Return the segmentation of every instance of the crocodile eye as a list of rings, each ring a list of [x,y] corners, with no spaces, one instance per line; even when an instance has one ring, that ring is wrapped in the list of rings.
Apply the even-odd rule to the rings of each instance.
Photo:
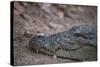
[[[40,35],[37,37],[42,37]]]

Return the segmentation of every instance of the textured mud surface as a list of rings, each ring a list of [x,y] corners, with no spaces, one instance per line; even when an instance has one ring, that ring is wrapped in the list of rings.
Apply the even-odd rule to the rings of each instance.
[[[14,44],[14,65],[21,65],[38,64],[43,64],[60,63],[75,62],[74,60],[68,59],[59,58],[53,59],[52,56],[47,56],[49,55],[38,53],[40,54],[35,53],[35,52],[28,48],[27,49],[27,45],[29,45],[29,40],[34,36],[40,35],[44,35],[46,36],[60,32],[66,31],[70,29],[75,26],[86,25],[93,26],[95,25],[96,27],[97,17],[97,8],[94,6],[81,6],[65,5],[49,4],[36,3],[24,2],[14,2],[14,6],[13,10],[14,20],[13,24],[14,26],[13,34]],[[84,54],[84,52],[82,53],[78,53],[78,54],[74,52],[75,54],[75,55]],[[85,47],[81,49],[87,50],[85,49],[87,48],[93,48],[91,47]],[[94,48],[93,51],[96,51]],[[58,53],[60,52],[61,54],[60,50]],[[70,53],[73,54],[73,52]],[[68,55],[67,52],[66,55]],[[87,49],[90,50],[92,49]],[[76,56],[72,56],[74,57]]]

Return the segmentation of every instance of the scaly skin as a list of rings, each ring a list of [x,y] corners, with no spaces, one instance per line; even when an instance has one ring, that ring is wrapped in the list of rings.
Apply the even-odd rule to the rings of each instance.
[[[95,45],[97,45],[96,41],[97,41],[96,33],[97,35],[96,31],[97,33],[96,28],[95,26],[82,25],[84,26],[76,26],[71,29],[68,31],[66,31],[55,34],[48,36],[36,36],[31,39],[29,43],[29,46],[38,53],[39,52],[45,53],[49,55],[56,55],[56,53],[58,50],[62,50],[62,49],[66,51],[75,51],[82,48],[82,47],[87,46],[91,46],[95,48],[98,47]]]

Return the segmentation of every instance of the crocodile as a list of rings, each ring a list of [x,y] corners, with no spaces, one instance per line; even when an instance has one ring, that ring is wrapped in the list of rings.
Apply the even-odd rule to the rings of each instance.
[[[42,36],[44,35],[40,36],[42,35],[32,37],[29,41],[29,47],[33,49],[36,53],[44,53],[48,55],[55,56],[63,58],[81,61],[91,60],[93,58],[93,60],[94,60],[98,59],[96,57],[97,53],[96,55],[97,51],[97,30],[96,26],[82,25],[78,26],[75,26],[70,29],[67,31],[61,32],[47,36]],[[87,50],[89,47],[90,51],[88,50],[89,51],[84,51]],[[94,52],[94,53],[91,52],[95,51]],[[91,57],[92,56],[93,54],[93,57]]]

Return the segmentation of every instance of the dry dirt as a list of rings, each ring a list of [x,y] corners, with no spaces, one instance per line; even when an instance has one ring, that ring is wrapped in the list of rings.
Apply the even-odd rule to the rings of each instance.
[[[73,26],[86,25],[96,25],[97,21],[97,7],[95,6],[91,6],[69,5],[60,5],[54,4],[40,3],[24,2],[14,2],[13,15],[14,19],[13,24],[14,28],[13,32],[14,46],[14,65],[20,65],[41,64],[47,64],[62,63],[75,62],[75,61],[69,59],[65,59],[59,58],[53,59],[52,56],[44,55],[46,54],[40,54],[42,53],[36,54],[35,52],[28,48],[28,43],[32,36],[41,35],[48,35],[67,30],[73,27]]]

